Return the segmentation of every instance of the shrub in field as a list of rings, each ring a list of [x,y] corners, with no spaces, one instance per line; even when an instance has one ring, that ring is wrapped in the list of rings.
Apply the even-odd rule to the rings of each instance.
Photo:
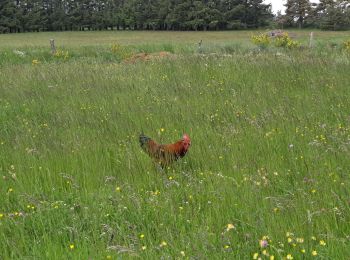
[[[283,34],[276,36],[275,42],[274,43],[276,47],[286,47],[290,38],[289,37],[288,33],[283,33]]]
[[[350,40],[348,40],[344,42],[343,45],[344,49],[349,52],[350,52]]]
[[[36,59],[33,59],[32,61],[32,65],[36,65],[40,64],[40,61]]]
[[[133,55],[132,51],[128,48],[118,43],[116,43],[112,45],[111,49],[112,53],[116,54],[119,58],[124,60],[125,59],[129,58]]]
[[[69,59],[69,53],[68,51],[64,51],[64,50],[59,49],[57,50],[56,51],[53,56],[58,59],[62,59],[65,60]]]
[[[279,35],[275,38],[274,45],[277,47],[282,47],[292,49],[290,48],[295,48],[300,46],[299,42],[293,40],[289,37],[288,33],[284,33],[280,35]]]
[[[300,46],[300,42],[293,40],[289,37],[288,33],[284,33],[279,35],[273,40],[271,40],[270,36],[267,34],[262,33],[264,34],[254,35],[251,37],[253,43],[261,48],[267,48],[272,42],[275,47],[281,47],[291,49],[296,48]]]
[[[264,49],[267,48],[270,44],[270,37],[266,34],[263,33],[258,35],[253,35],[251,38],[252,42],[260,48]]]

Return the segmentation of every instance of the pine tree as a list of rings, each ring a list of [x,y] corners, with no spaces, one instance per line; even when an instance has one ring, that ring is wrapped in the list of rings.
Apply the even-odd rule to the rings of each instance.
[[[8,0],[1,0],[0,3],[0,32],[4,33],[9,32],[18,32],[20,29],[20,22],[19,18],[20,14],[19,3],[18,1]]]
[[[350,28],[350,1],[334,0],[321,0],[317,8],[318,18],[319,16],[318,22],[321,29],[331,30],[348,29]]]
[[[263,3],[265,1],[261,0],[252,0],[248,1],[248,5],[249,3],[248,10],[247,21],[248,27],[258,28],[258,27],[267,25],[269,20],[271,20],[272,17],[271,12],[271,6]]]
[[[68,30],[96,30],[120,28],[155,30],[208,30],[254,28],[267,25],[272,16],[270,7],[261,0],[0,0],[0,32],[6,33],[24,31],[45,31]]]
[[[287,3],[285,4],[286,10],[286,17],[289,24],[292,25],[297,22],[298,27],[301,28],[303,27],[306,18],[310,12],[311,8],[311,5],[309,0],[287,0]]]

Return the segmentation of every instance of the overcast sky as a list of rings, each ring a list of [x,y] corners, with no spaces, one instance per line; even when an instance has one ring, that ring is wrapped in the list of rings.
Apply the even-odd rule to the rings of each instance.
[[[266,3],[271,3],[272,5],[272,7],[273,13],[277,13],[278,10],[281,10],[283,14],[284,13],[285,7],[283,6],[286,2],[286,0],[265,0]],[[316,3],[320,1],[316,0],[311,0],[311,2],[315,2]]]

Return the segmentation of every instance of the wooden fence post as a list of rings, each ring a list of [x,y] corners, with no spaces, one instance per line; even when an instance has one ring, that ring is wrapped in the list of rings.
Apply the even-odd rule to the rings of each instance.
[[[199,43],[198,41],[198,52],[201,53],[202,53],[202,41],[201,39]]]
[[[50,39],[51,53],[54,55],[56,53],[56,49],[54,39]]]
[[[314,47],[313,46],[314,35],[312,31],[310,34],[309,47],[310,48]]]

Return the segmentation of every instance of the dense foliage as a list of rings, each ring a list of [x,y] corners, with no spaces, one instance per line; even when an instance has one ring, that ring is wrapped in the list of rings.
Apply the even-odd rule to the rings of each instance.
[[[59,0],[1,0],[0,5],[0,32],[48,31],[75,30],[129,29],[140,30],[144,29],[151,30],[205,30],[255,28],[266,25],[272,18],[270,5],[264,4],[262,0],[163,0],[146,1],[142,0]]]
[[[279,24],[287,26],[295,26],[300,28],[305,27],[314,27],[327,30],[341,30],[350,29],[350,1],[346,0],[320,0],[318,4],[312,3],[308,0],[288,0],[285,5],[286,9],[285,11],[285,15],[278,14],[277,19],[276,19]]]
[[[265,4],[263,0],[145,0],[23,0],[1,0],[0,5],[0,33],[12,33],[17,32],[40,31],[87,30],[106,30],[110,29],[137,30],[219,30],[256,28],[273,24],[279,27],[314,27],[329,30],[342,30],[350,28],[350,0],[320,0],[318,4],[312,3],[308,0],[288,0],[285,5],[285,14],[278,13],[274,19],[270,4]]]

